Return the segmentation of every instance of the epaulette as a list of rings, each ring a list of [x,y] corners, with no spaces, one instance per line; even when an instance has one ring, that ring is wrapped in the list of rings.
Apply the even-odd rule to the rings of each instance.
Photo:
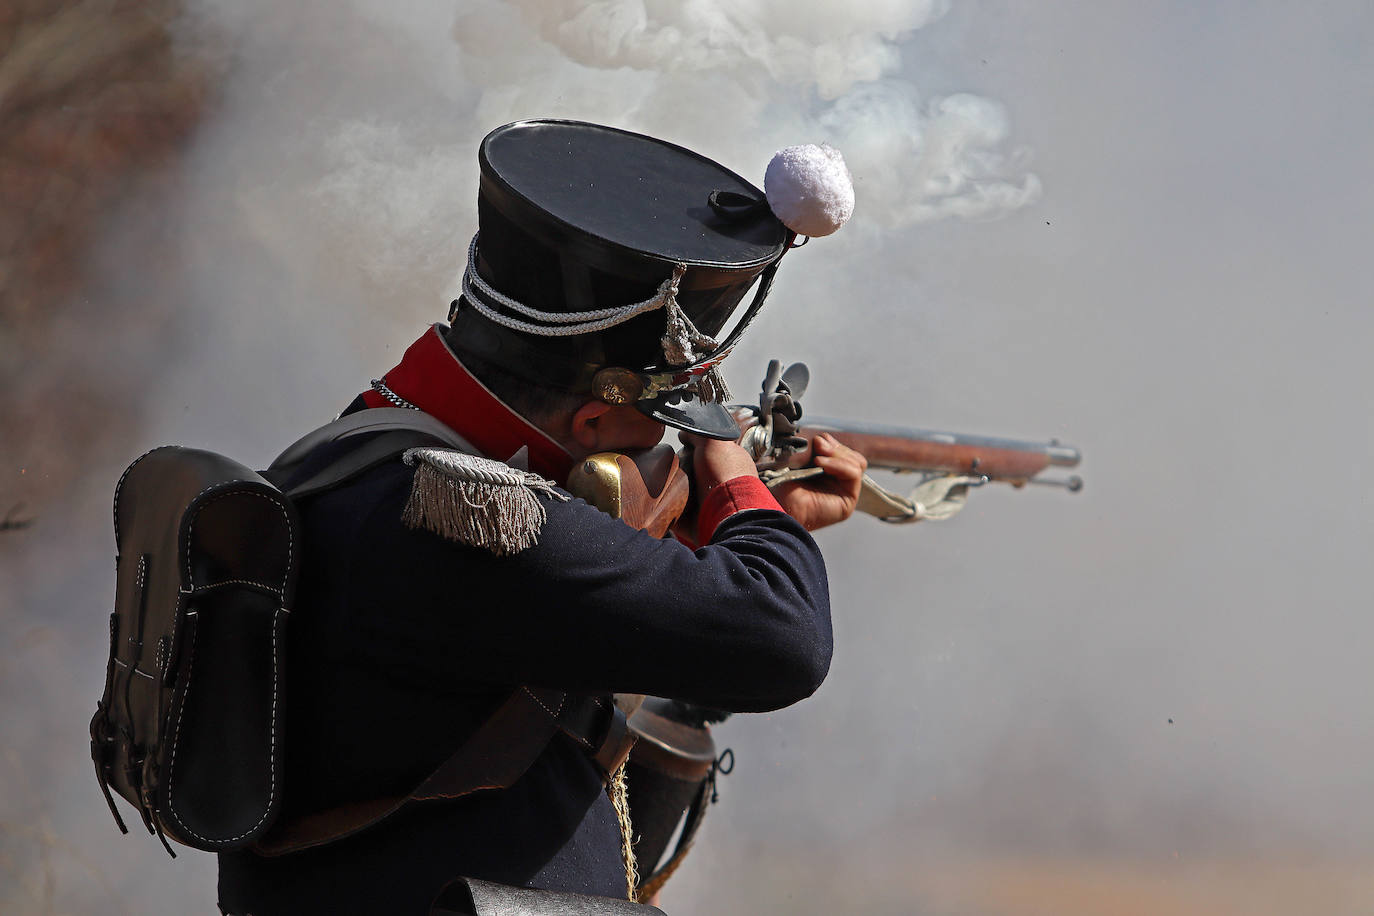
[[[535,545],[547,517],[540,495],[566,502],[570,497],[558,490],[553,481],[505,463],[446,448],[422,447],[408,449],[403,456],[404,463],[415,468],[414,483],[401,520],[409,527],[426,529],[452,541],[486,549],[498,556],[512,555]]]

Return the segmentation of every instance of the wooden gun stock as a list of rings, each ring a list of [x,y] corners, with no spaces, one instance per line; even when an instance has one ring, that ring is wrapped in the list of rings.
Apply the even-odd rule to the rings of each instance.
[[[1051,462],[1045,453],[951,443],[917,441],[868,433],[842,430],[826,430],[803,426],[798,434],[810,440],[820,432],[826,432],[845,445],[863,454],[871,466],[878,468],[986,476],[990,479],[1021,483],[1044,471]],[[809,447],[803,465],[810,462]]]
[[[667,444],[629,454],[606,452],[589,456],[570,473],[567,488],[569,492],[607,513],[657,538],[663,537],[686,509],[690,494],[690,483],[674,449]]]

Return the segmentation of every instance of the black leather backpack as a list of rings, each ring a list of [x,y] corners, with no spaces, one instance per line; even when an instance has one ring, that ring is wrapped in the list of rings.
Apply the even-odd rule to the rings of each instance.
[[[631,745],[623,715],[598,697],[566,698],[555,691],[521,687],[432,775],[406,797],[375,799],[276,825],[282,790],[287,622],[292,611],[300,557],[300,522],[292,501],[335,487],[415,446],[443,445],[473,454],[472,446],[443,424],[420,411],[378,407],[350,415],[316,430],[291,446],[262,474],[216,453],[174,446],[152,449],[129,466],[116,487],[114,503],[117,581],[104,692],[90,726],[92,755],[99,784],[120,830],[128,833],[113,796],[123,797],[173,856],[168,838],[197,849],[219,851],[253,845],[262,853],[279,854],[318,845],[366,828],[409,804],[455,797],[480,788],[514,784],[558,730],[576,736],[606,773],[620,765]],[[314,449],[326,442],[368,434],[366,440],[284,491],[274,484],[293,478]]]
[[[280,800],[283,637],[297,576],[299,520],[290,499],[264,478],[231,459],[209,452],[172,446],[152,450],[130,465],[116,488],[114,510],[117,551],[116,609],[110,616],[110,650],[104,692],[91,725],[92,753],[98,780],[120,829],[127,832],[110,793],[112,789],[136,807],[149,831],[199,849],[216,850],[252,842],[270,826]]]

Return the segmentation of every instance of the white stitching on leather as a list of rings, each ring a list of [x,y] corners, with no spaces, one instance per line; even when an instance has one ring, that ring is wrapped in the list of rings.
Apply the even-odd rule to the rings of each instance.
[[[177,724],[174,730],[172,744],[172,751],[168,766],[168,798],[170,802],[173,792],[176,756],[179,745],[180,727],[189,695],[193,670],[196,635],[198,631],[198,627],[193,632],[191,645],[188,657],[187,666],[186,682],[177,715]],[[168,803],[172,817],[183,830],[189,835],[205,842],[212,842],[190,830],[181,820],[175,806]]]
[[[132,666],[133,673],[142,676],[151,680],[158,680],[156,676],[143,671],[136,666]],[[116,657],[112,660],[118,665],[124,668],[131,668],[130,663]]]
[[[148,450],[132,462],[121,475],[117,483],[114,495],[113,508],[114,525],[117,550],[122,550],[119,535],[119,524],[118,505],[122,487],[127,477],[137,464],[149,455],[163,448],[182,448],[178,446],[159,446]]]
[[[267,584],[250,580],[232,579],[195,586],[190,594],[196,594],[224,586],[233,585],[244,585],[264,590],[279,597],[283,597],[282,590]]]
[[[532,699],[549,715],[556,720],[561,713],[567,700],[567,694],[563,694],[558,707],[558,711],[552,711],[526,686],[522,686],[522,690]]]
[[[188,662],[186,686],[178,713],[177,727],[174,731],[172,754],[168,768],[168,790],[169,808],[173,818],[186,834],[206,843],[223,844],[235,842],[248,836],[265,822],[274,809],[273,800],[275,793],[275,776],[276,722],[278,701],[277,626],[278,614],[284,609],[278,608],[272,617],[272,665],[273,675],[268,757],[269,765],[269,781],[268,804],[259,820],[239,836],[223,839],[209,839],[194,832],[182,822],[175,806],[170,803],[173,792],[174,770],[181,720],[186,704],[186,699],[189,694],[192,668],[194,660],[195,638],[193,633],[191,652]]]
[[[583,736],[569,729],[560,729],[562,734],[573,739],[588,749],[594,749],[594,746]]]

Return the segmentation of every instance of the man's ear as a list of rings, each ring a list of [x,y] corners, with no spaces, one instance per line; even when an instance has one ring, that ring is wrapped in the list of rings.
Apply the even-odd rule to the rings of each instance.
[[[599,419],[611,409],[612,405],[599,400],[590,400],[579,407],[572,417],[570,430],[573,438],[581,447],[589,452],[596,451],[600,441]]]

